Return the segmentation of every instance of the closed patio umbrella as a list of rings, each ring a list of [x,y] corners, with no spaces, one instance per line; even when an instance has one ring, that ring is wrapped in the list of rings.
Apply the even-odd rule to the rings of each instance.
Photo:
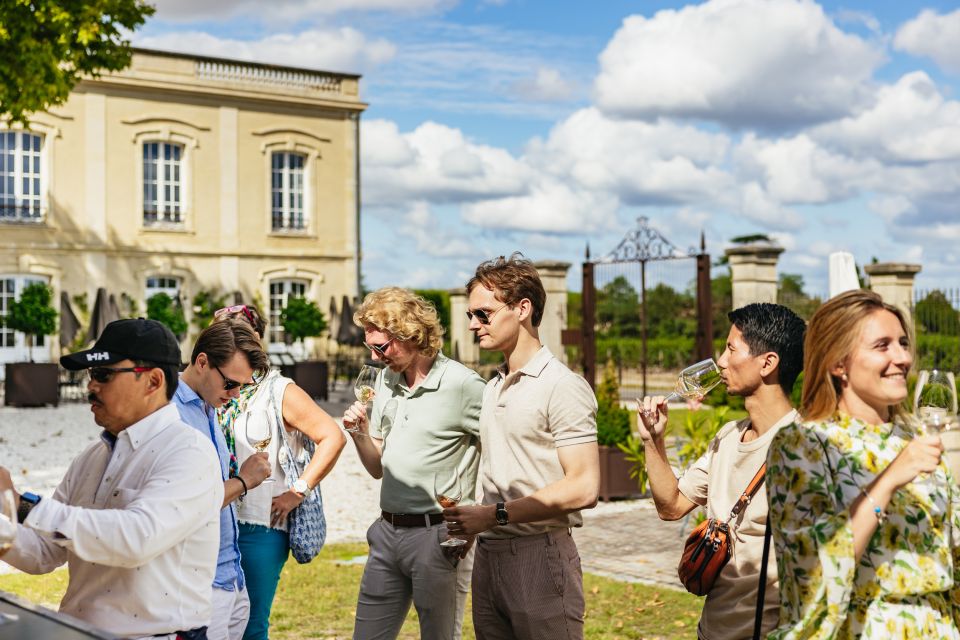
[[[111,304],[112,296],[108,296],[106,289],[100,286],[97,291],[95,303],[92,311],[88,337],[91,342],[98,339],[106,325],[112,321],[119,319],[119,312],[116,305],[115,298]]]
[[[829,295],[831,298],[847,291],[858,289],[860,288],[854,257],[853,255],[847,252],[834,252],[829,255]]]
[[[60,303],[60,347],[66,349],[71,345],[81,327],[80,323],[72,308],[68,293],[61,290]]]
[[[353,311],[352,306],[348,297],[345,294],[342,299],[342,304],[340,316],[340,326],[337,332],[336,338],[338,343],[342,345],[353,346],[358,346],[362,344],[363,340],[363,332],[361,328],[356,326],[353,321]]]

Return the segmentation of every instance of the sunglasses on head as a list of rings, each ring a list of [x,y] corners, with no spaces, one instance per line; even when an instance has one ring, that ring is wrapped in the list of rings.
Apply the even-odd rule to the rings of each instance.
[[[476,318],[481,324],[486,325],[490,323],[493,316],[502,309],[510,305],[505,304],[495,310],[489,311],[483,309],[471,310],[467,310],[466,314],[469,320]]]
[[[214,319],[218,320],[236,313],[242,313],[252,327],[257,328],[251,310],[245,305],[233,305],[233,306],[222,308],[214,312]]]
[[[128,372],[140,373],[149,371],[155,367],[139,366],[134,367],[121,368],[101,367],[95,367],[87,369],[87,373],[92,380],[100,384],[105,384],[110,382],[115,374],[119,373]]]
[[[392,338],[387,341],[381,344],[377,345],[370,344],[365,342],[363,343],[366,348],[374,352],[375,352],[381,356],[385,356],[385,353],[389,345],[393,342],[395,338]]]
[[[212,366],[219,374],[223,380],[223,389],[226,391],[237,389],[245,390],[258,384],[262,379],[262,374],[255,372],[252,377],[254,382],[250,383],[243,383],[227,378],[217,366]]]

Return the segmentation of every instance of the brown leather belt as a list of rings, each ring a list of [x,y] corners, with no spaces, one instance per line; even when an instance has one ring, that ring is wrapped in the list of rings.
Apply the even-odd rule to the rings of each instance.
[[[382,510],[382,518],[391,524],[396,527],[426,527],[438,524],[444,521],[442,513],[420,514],[393,514]]]

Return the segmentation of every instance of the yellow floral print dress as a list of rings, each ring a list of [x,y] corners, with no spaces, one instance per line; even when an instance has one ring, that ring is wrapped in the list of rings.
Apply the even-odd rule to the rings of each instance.
[[[876,530],[859,562],[855,562],[849,507],[861,492],[896,456],[916,434],[914,427],[899,423],[871,425],[839,413],[827,421],[789,425],[778,432],[768,452],[767,492],[779,573],[781,606],[779,627],[768,636],[770,640],[867,638],[872,639],[960,639],[960,579],[956,567],[960,566],[960,497],[944,463],[934,472],[899,489],[887,507],[887,519]]]

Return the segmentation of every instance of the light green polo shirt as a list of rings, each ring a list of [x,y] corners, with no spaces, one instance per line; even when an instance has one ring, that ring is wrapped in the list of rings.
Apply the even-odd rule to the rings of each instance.
[[[389,512],[411,514],[436,513],[441,510],[434,496],[434,476],[437,471],[454,466],[461,470],[463,493],[461,504],[473,504],[475,496],[479,461],[479,418],[485,382],[476,372],[439,353],[425,380],[412,390],[407,386],[403,374],[385,369],[378,375],[371,415],[370,435],[383,439],[381,499],[381,509]]]

